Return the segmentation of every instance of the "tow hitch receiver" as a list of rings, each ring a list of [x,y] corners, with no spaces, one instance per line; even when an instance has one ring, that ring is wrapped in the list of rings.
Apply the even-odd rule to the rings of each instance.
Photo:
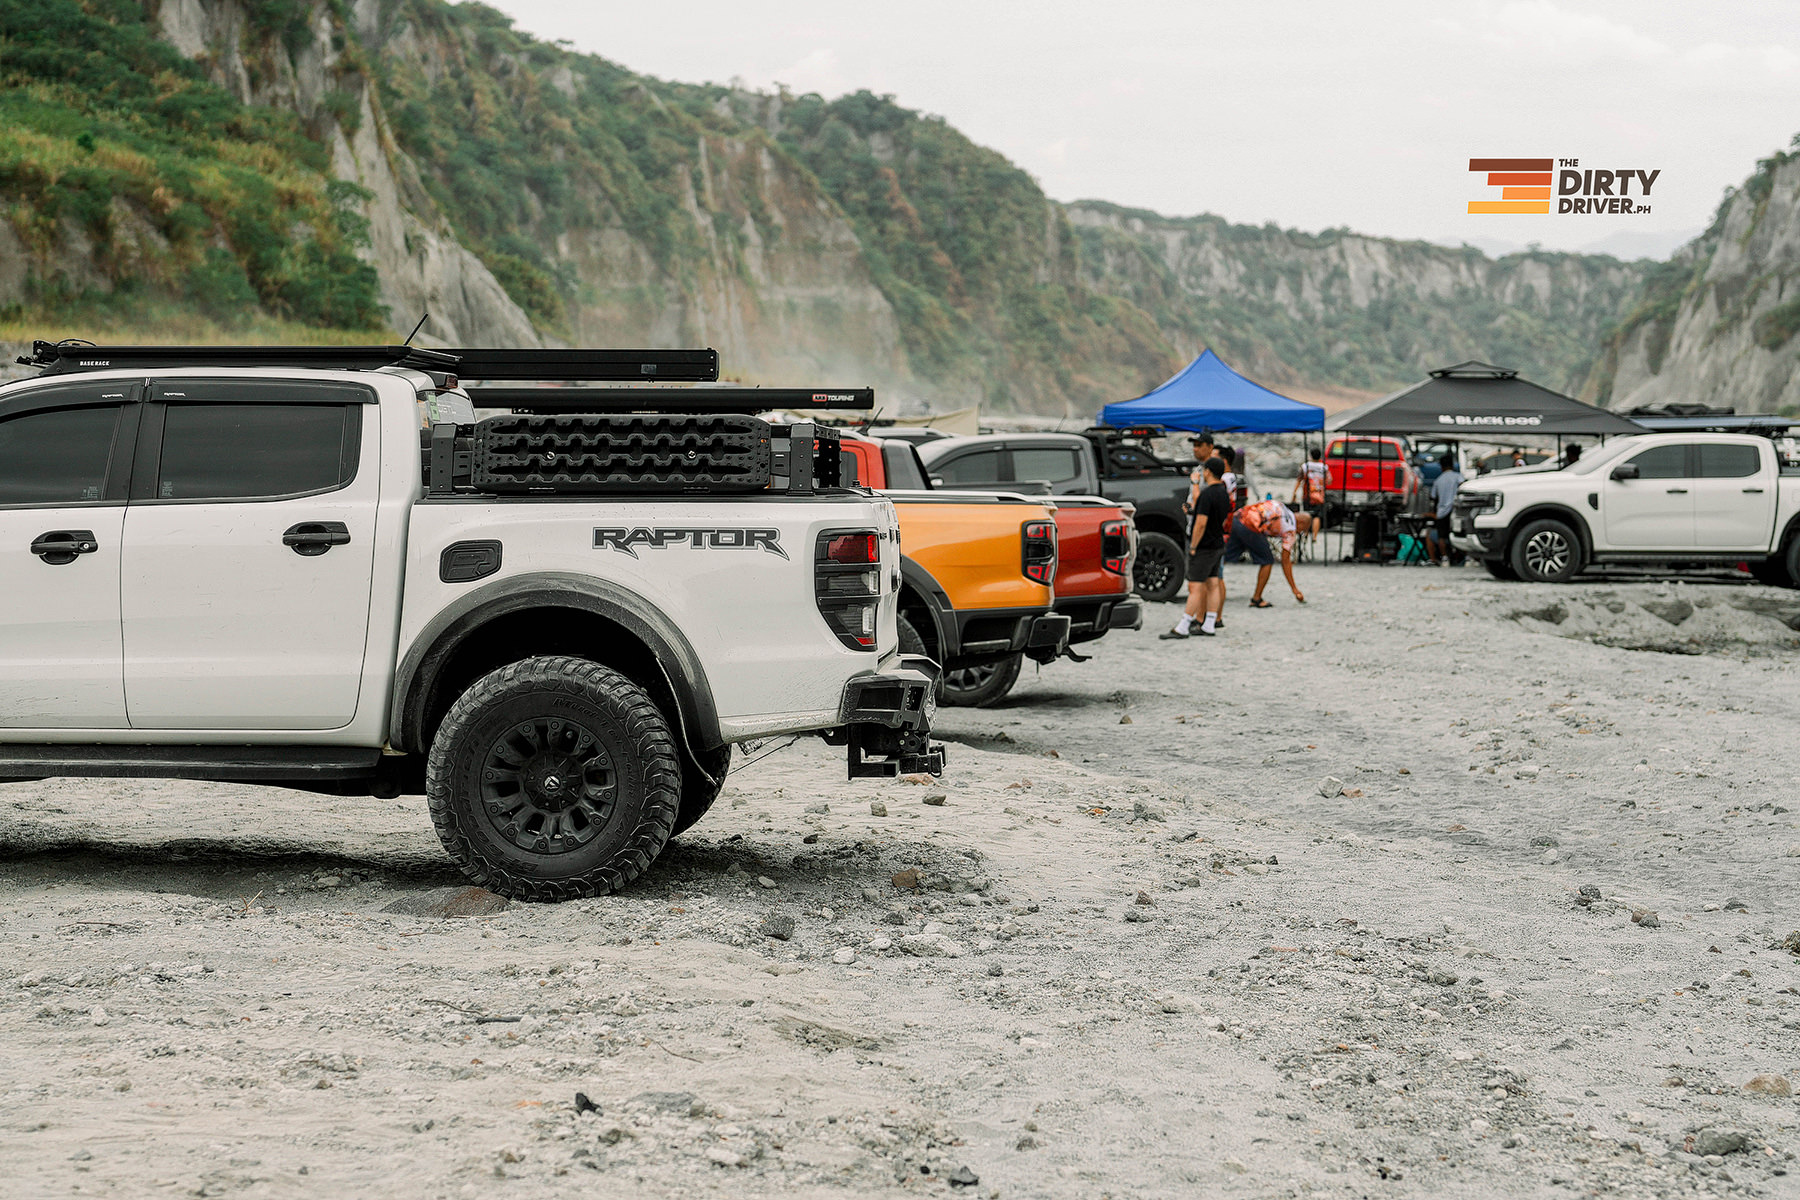
[[[897,669],[860,676],[847,685],[840,711],[841,727],[819,732],[826,744],[848,746],[848,778],[878,778],[920,773],[941,775],[945,763],[944,746],[929,742],[930,723],[937,707],[936,686],[940,670],[933,660],[910,656],[902,658]]]
[[[926,774],[940,777],[945,767],[945,747],[941,744],[932,744],[925,733],[874,725],[848,726],[848,778],[892,778],[904,774]]]

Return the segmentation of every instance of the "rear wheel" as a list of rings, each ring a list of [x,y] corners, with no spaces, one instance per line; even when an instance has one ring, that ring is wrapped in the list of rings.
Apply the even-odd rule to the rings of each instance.
[[[500,668],[477,680],[450,708],[433,741],[427,765],[426,795],[436,830],[447,851],[474,883],[513,898],[532,901],[562,900],[617,891],[642,873],[663,849],[676,819],[682,778],[679,755],[666,719],[644,690],[622,674],[588,660],[559,656],[528,659]]]
[[[1518,576],[1511,566],[1510,562],[1503,558],[1485,558],[1481,561],[1488,573],[1495,579],[1505,581],[1518,581]]]
[[[1147,601],[1166,602],[1175,598],[1180,591],[1186,570],[1186,557],[1176,539],[1160,533],[1140,532],[1134,568],[1134,583],[1139,594]]]
[[[1021,669],[1023,655],[1015,655],[999,662],[945,671],[943,679],[942,701],[945,705],[968,707],[989,707],[1003,699],[1016,683]]]
[[[1573,579],[1584,566],[1581,544],[1575,532],[1563,522],[1552,519],[1539,519],[1529,523],[1514,537],[1509,557],[1511,567],[1521,580],[1532,582],[1562,583]]]

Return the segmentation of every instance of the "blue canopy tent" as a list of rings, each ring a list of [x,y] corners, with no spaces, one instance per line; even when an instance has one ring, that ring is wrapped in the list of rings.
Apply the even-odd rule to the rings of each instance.
[[[1101,424],[1116,427],[1152,425],[1179,430],[1268,433],[1323,431],[1324,409],[1293,400],[1249,380],[1232,370],[1209,348],[1171,379],[1142,397],[1105,406],[1098,417]]]

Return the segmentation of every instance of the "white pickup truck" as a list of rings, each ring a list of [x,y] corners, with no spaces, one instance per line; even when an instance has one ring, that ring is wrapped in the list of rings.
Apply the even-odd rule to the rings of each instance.
[[[1800,465],[1792,462],[1793,443],[1756,435],[1697,431],[1649,434],[1611,439],[1565,467],[1556,463],[1496,472],[1461,484],[1453,505],[1451,534],[1454,545],[1480,558],[1496,578],[1565,583],[1592,564],[1633,563],[1676,566],[1745,563],[1763,582],[1792,587],[1800,576]]]
[[[893,505],[874,492],[837,486],[835,443],[813,425],[771,426],[733,411],[727,389],[531,389],[578,415],[496,417],[479,423],[456,375],[519,380],[715,378],[713,351],[423,351],[405,348],[110,348],[39,343],[28,360],[45,372],[0,388],[0,781],[61,776],[159,777],[254,782],[335,794],[425,794],[441,841],[472,881],[516,898],[556,901],[625,886],[714,801],[738,741],[815,731],[848,748],[852,775],[942,770],[942,748],[927,744],[937,666],[898,654],[896,610],[901,561]]]

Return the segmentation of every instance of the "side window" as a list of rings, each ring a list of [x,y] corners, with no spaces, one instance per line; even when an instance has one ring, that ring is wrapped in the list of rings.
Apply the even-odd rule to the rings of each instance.
[[[220,500],[266,498],[330,491],[346,485],[354,478],[360,442],[360,405],[294,405],[265,403],[261,404],[171,404],[165,412],[160,465],[154,498],[168,500]]]
[[[888,487],[898,490],[927,490],[930,486],[916,450],[911,444],[896,440],[888,440],[881,446]]]
[[[1013,453],[1014,478],[1018,480],[1043,480],[1053,484],[1078,479],[1081,473],[1078,460],[1074,451],[1065,447],[1045,447],[1041,448],[1014,448]]]
[[[1641,479],[1675,479],[1688,477],[1687,458],[1688,445],[1674,444],[1654,447],[1640,453],[1628,461],[1638,466]]]
[[[965,454],[939,464],[934,473],[945,481],[946,487],[961,484],[986,484],[1000,481],[1000,457],[997,451],[985,450]]]
[[[1754,445],[1702,443],[1699,447],[1699,475],[1703,478],[1741,478],[1755,475],[1759,472],[1761,464],[1759,449]]]
[[[120,408],[116,405],[98,405],[75,408],[30,412],[0,421],[0,505],[48,505],[102,501]]]

